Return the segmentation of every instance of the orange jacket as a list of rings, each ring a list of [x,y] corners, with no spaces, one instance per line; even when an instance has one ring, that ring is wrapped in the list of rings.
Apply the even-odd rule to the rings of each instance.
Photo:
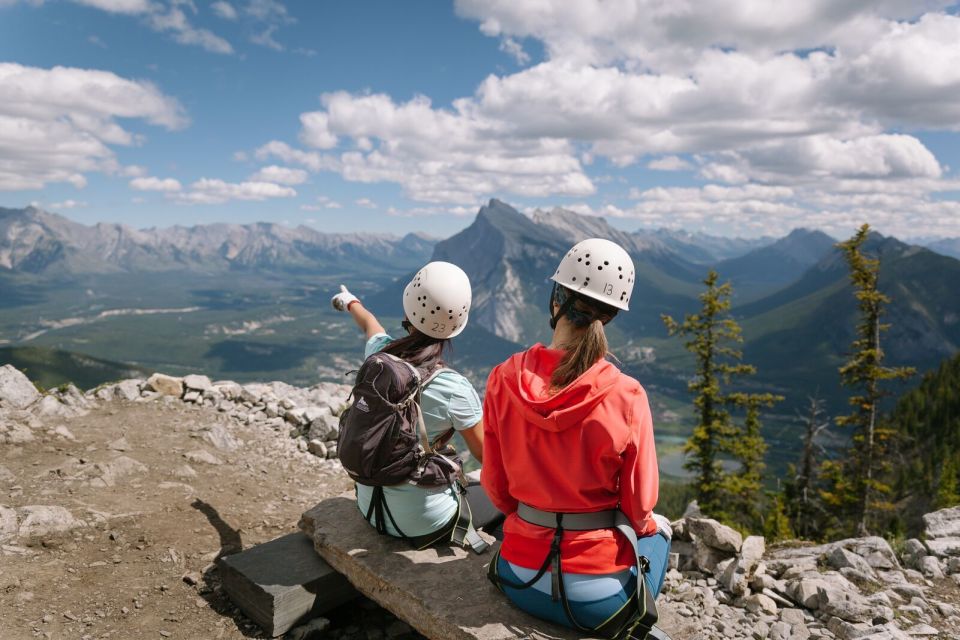
[[[501,553],[505,560],[529,569],[538,569],[547,555],[554,531],[521,521],[515,513],[519,501],[545,511],[577,513],[621,508],[640,536],[656,533],[656,524],[650,515],[658,499],[658,469],[650,410],[646,394],[640,384],[605,360],[599,361],[579,378],[556,394],[549,393],[551,375],[564,353],[538,344],[525,352],[516,354],[490,372],[484,402],[484,447],[481,483],[495,506],[507,515]],[[565,531],[561,548],[565,572],[603,575],[635,566],[635,557],[627,540],[611,529],[591,531]]]

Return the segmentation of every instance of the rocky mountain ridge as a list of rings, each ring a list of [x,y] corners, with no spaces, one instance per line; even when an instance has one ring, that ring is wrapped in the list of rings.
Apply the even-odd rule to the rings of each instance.
[[[392,270],[412,267],[428,260],[436,241],[422,234],[408,234],[404,237],[367,233],[327,234],[306,226],[291,227],[272,223],[198,225],[189,227],[137,229],[121,224],[102,223],[86,226],[34,207],[22,209],[0,209],[0,271],[63,275],[122,272],[184,270],[214,272],[233,269],[250,269],[299,271],[363,264],[387,267]]]
[[[816,545],[797,543],[767,545],[761,536],[745,537],[691,509],[672,525],[673,544],[665,590],[658,601],[664,623],[675,640],[745,638],[778,640],[816,638],[900,640],[911,638],[955,638],[960,631],[960,506],[926,515],[924,540],[909,540],[897,552],[882,538],[857,538]],[[186,441],[177,448],[186,464],[167,491],[189,486],[190,492],[204,490],[190,465],[211,469],[245,450],[253,434],[265,434],[277,463],[287,457],[316,465],[332,483],[340,468],[336,456],[337,415],[345,405],[348,387],[326,383],[303,389],[277,382],[240,385],[195,374],[179,378],[156,374],[147,379],[125,380],[83,393],[70,386],[42,395],[19,370],[0,366],[0,444],[19,454],[85,436],[76,425],[94,414],[105,420],[124,407],[140,407],[139,412],[185,410],[201,412],[187,422]],[[13,558],[44,558],[63,538],[81,540],[102,523],[62,505],[49,503],[49,490],[23,497],[21,489],[10,494],[14,503],[0,506],[0,553]],[[51,475],[41,474],[38,489],[65,481],[117,491],[148,468],[130,453],[130,441],[144,437],[130,424],[123,438],[105,443],[90,442],[87,450],[107,449],[115,457],[92,464],[88,453]],[[380,633],[360,624],[333,634],[350,640]],[[6,468],[18,459],[0,456],[0,483],[16,482],[17,475]],[[98,616],[79,616],[66,612],[66,625],[93,625]],[[213,584],[211,564],[202,573],[207,584]],[[271,471],[263,468],[260,484],[270,483]],[[197,583],[199,574],[183,577]]]

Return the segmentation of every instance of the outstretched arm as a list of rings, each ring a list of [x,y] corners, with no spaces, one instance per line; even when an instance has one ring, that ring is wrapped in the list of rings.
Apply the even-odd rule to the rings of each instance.
[[[372,337],[377,334],[386,333],[384,327],[380,324],[375,315],[365,308],[356,296],[349,292],[345,286],[341,285],[341,292],[335,295],[331,300],[333,307],[339,311],[348,311],[353,319],[364,333],[367,339]]]

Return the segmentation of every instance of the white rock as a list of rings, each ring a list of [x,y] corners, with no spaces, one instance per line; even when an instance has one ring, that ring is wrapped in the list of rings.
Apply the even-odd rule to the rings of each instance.
[[[326,446],[323,441],[315,439],[309,441],[307,447],[309,452],[317,456],[322,458],[326,458],[328,453]]]
[[[15,510],[2,505],[0,505],[0,543],[4,542],[17,536],[18,534],[18,520]]]
[[[30,428],[23,424],[19,423],[9,423],[0,418],[0,443],[7,444],[20,444],[34,441],[35,437]]]
[[[235,451],[243,446],[243,442],[231,434],[224,425],[217,423],[202,431],[202,436],[204,440],[208,442],[216,448],[223,451]]]
[[[173,469],[172,473],[175,477],[182,478],[192,478],[197,476],[197,472],[193,468],[186,464],[177,467]]]
[[[904,543],[903,560],[906,567],[913,569],[918,569],[920,560],[927,555],[927,549],[919,539],[909,539]]]
[[[54,435],[65,439],[71,441],[75,441],[76,439],[72,433],[67,427],[63,425],[58,425],[53,431]]]
[[[840,569],[848,567],[869,576],[873,577],[873,569],[864,558],[842,547],[835,547],[827,556],[827,561],[833,568]]]
[[[140,398],[140,391],[141,381],[136,379],[127,379],[119,382],[113,385],[114,398],[122,400],[134,401]]]
[[[136,460],[125,456],[120,456],[106,463],[99,463],[94,466],[101,472],[100,479],[106,486],[115,486],[117,480],[126,476],[144,473],[148,472],[148,467]]]
[[[927,624],[921,623],[908,628],[905,630],[908,635],[916,637],[938,636],[940,634],[939,630]]]
[[[147,379],[144,385],[145,389],[156,392],[162,395],[178,398],[182,395],[184,386],[182,379],[160,373],[155,373]]]
[[[192,462],[209,464],[214,465],[218,465],[223,464],[221,460],[212,454],[205,450],[195,450],[183,454],[186,459]]]
[[[209,378],[204,375],[191,374],[184,377],[183,380],[183,384],[185,388],[196,391],[204,392],[213,388],[213,386]]]
[[[742,535],[733,529],[712,519],[700,518],[692,518],[687,520],[689,529],[694,538],[715,549],[736,553],[740,551],[743,541]]]
[[[774,616],[778,610],[777,604],[767,596],[762,594],[752,594],[744,599],[746,610],[753,613],[758,613],[763,612]]]
[[[17,477],[6,467],[0,464],[0,482],[13,482]]]
[[[923,520],[925,528],[925,536],[927,540],[939,538],[960,538],[960,506],[957,506],[943,509],[923,515]]]
[[[19,530],[19,537],[25,539],[35,538],[40,539],[68,532],[85,524],[81,521],[77,520],[68,510],[60,506],[42,505],[31,505],[16,509],[20,519]]]
[[[920,560],[919,569],[924,576],[928,578],[937,579],[943,578],[944,574],[939,561],[935,556],[925,556]]]
[[[11,365],[7,364],[0,367],[0,407],[7,407],[17,409],[25,409],[39,399],[41,395],[33,383],[21,372]]]
[[[926,539],[926,545],[930,552],[940,557],[955,556],[960,556],[960,537],[946,538]]]

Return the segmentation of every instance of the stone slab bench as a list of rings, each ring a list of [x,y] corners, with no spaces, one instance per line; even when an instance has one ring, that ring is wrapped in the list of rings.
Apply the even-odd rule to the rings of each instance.
[[[511,605],[501,593],[486,579],[487,566],[493,556],[493,549],[480,555],[452,546],[439,546],[416,552],[404,541],[379,535],[359,514],[353,492],[325,500],[302,515],[299,525],[302,531],[313,540],[315,549],[331,567],[345,576],[356,589],[432,640],[460,640],[567,639],[582,637],[575,631],[538,620]],[[675,635],[670,631],[682,625],[680,617],[661,605],[661,628],[678,640],[688,637],[686,633]]]
[[[311,540],[301,532],[295,532],[253,547],[242,552],[221,558],[218,563],[222,585],[229,598],[271,638],[281,635],[302,620],[306,621],[356,597],[357,593],[344,576],[334,570],[315,553]]]

